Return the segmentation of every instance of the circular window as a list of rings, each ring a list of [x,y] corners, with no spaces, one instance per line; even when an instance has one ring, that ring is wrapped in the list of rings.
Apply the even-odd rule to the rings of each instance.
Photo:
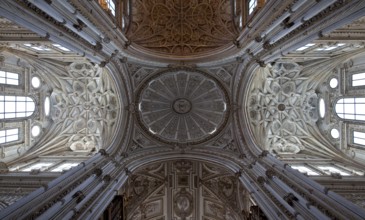
[[[44,107],[45,115],[47,115],[48,117],[50,110],[50,101],[49,97],[46,97],[44,103]]]
[[[321,118],[323,118],[325,115],[326,110],[325,107],[325,103],[323,99],[324,98],[320,98],[319,103],[319,113]]]
[[[36,125],[32,127],[31,132],[32,136],[35,137],[36,137],[40,134],[41,130],[40,126]]]
[[[331,136],[336,139],[339,138],[340,134],[338,130],[339,129],[332,129],[331,132]]]
[[[40,78],[35,76],[33,77],[32,78],[31,83],[33,88],[39,88],[41,84]]]
[[[338,85],[338,80],[336,78],[332,78],[329,83],[331,88],[336,88]]]

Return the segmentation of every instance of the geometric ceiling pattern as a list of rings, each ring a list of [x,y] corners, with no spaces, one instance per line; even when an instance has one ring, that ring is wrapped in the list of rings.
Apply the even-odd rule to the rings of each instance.
[[[228,96],[224,88],[218,81],[201,71],[185,69],[171,69],[171,70],[160,72],[150,79],[143,83],[137,98],[139,102],[138,105],[138,119],[141,125],[151,136],[167,143],[183,143],[196,144],[207,140],[218,133],[226,123],[229,115],[229,103]]]
[[[295,154],[305,149],[311,136],[308,126],[312,125],[319,119],[318,106],[318,100],[317,95],[314,90],[308,88],[308,77],[301,76],[301,71],[302,67],[295,63],[277,63],[273,66],[259,69],[252,84],[250,97],[248,106],[251,122],[251,126],[255,133],[256,139],[264,148],[276,154]]]
[[[206,0],[198,1],[194,0],[188,1],[171,1],[167,0],[159,1],[148,0],[146,1],[136,0],[132,2],[132,20],[127,35],[131,42],[143,48],[153,52],[166,55],[187,56],[198,54],[213,50],[226,45],[231,45],[236,36],[236,33],[231,14],[232,8],[231,2],[227,0]]]
[[[206,0],[172,1],[163,0],[131,1],[16,1],[4,0],[0,5],[1,12],[40,35],[42,40],[61,44],[90,61],[82,63],[62,60],[63,54],[53,60],[37,52],[30,55],[37,58],[39,68],[49,65],[66,70],[54,74],[56,79],[49,80],[52,88],[50,122],[54,125],[39,143],[40,153],[48,147],[43,141],[48,141],[61,149],[83,152],[95,152],[90,158],[28,196],[2,211],[0,217],[16,219],[23,218],[61,218],[98,219],[116,194],[121,196],[123,219],[165,219],[188,220],[244,219],[250,217],[250,207],[256,205],[258,211],[273,219],[311,219],[342,218],[361,219],[365,212],[353,204],[277,159],[281,154],[294,156],[311,151],[327,156],[327,151],[343,153],[329,143],[323,144],[323,136],[312,136],[318,117],[318,94],[304,69],[312,62],[278,62],[287,53],[323,34],[321,33],[340,27],[336,19],[353,20],[360,16],[365,5],[362,1],[251,1]],[[243,27],[239,34],[233,22],[241,15]],[[130,67],[141,65],[145,71],[131,71]],[[119,3],[114,5],[115,13],[111,13],[110,2]],[[118,27],[120,20],[130,23]],[[236,68],[224,69],[232,63]],[[251,11],[248,7],[251,2],[255,3]],[[39,153],[39,160],[46,158]],[[112,75],[104,76],[104,71]]]

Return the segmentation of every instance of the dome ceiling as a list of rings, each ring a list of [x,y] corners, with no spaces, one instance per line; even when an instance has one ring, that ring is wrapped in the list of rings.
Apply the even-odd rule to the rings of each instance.
[[[231,1],[225,0],[204,0],[200,1],[192,0],[187,1],[175,0],[155,1],[149,0],[145,1],[135,0],[132,3],[132,21],[127,34],[128,39],[132,39],[132,46],[138,45],[138,47],[167,56],[173,55],[181,57],[205,53],[227,45],[231,45],[237,35],[231,13],[232,10]]]
[[[138,97],[139,102],[138,105],[139,110],[138,119],[143,128],[150,134],[161,141],[168,143],[187,143],[194,144],[202,142],[215,135],[226,123],[229,109],[228,96],[220,83],[203,72],[185,69],[174,69],[161,72],[148,80],[142,87],[139,92]]]

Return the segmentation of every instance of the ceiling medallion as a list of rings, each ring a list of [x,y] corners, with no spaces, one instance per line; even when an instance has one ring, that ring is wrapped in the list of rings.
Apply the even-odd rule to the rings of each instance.
[[[208,140],[217,134],[226,124],[229,113],[229,102],[228,95],[225,89],[216,79],[201,71],[184,68],[176,68],[163,71],[147,80],[141,87],[138,92],[138,111],[137,118],[142,128],[149,134],[160,141],[171,144],[183,143],[186,144],[198,144]]]

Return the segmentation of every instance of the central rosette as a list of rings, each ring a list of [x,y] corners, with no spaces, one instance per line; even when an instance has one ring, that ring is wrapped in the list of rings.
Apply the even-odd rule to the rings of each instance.
[[[207,140],[215,135],[226,123],[228,115],[228,97],[222,85],[212,77],[205,73],[200,71],[187,69],[176,69],[162,72],[150,78],[138,91],[138,105],[139,113],[137,116],[142,128],[152,136],[166,143],[185,143],[196,144]]]
[[[176,100],[173,103],[173,110],[178,113],[180,114],[184,114],[190,112],[191,108],[192,108],[191,104],[187,99],[181,98]]]

